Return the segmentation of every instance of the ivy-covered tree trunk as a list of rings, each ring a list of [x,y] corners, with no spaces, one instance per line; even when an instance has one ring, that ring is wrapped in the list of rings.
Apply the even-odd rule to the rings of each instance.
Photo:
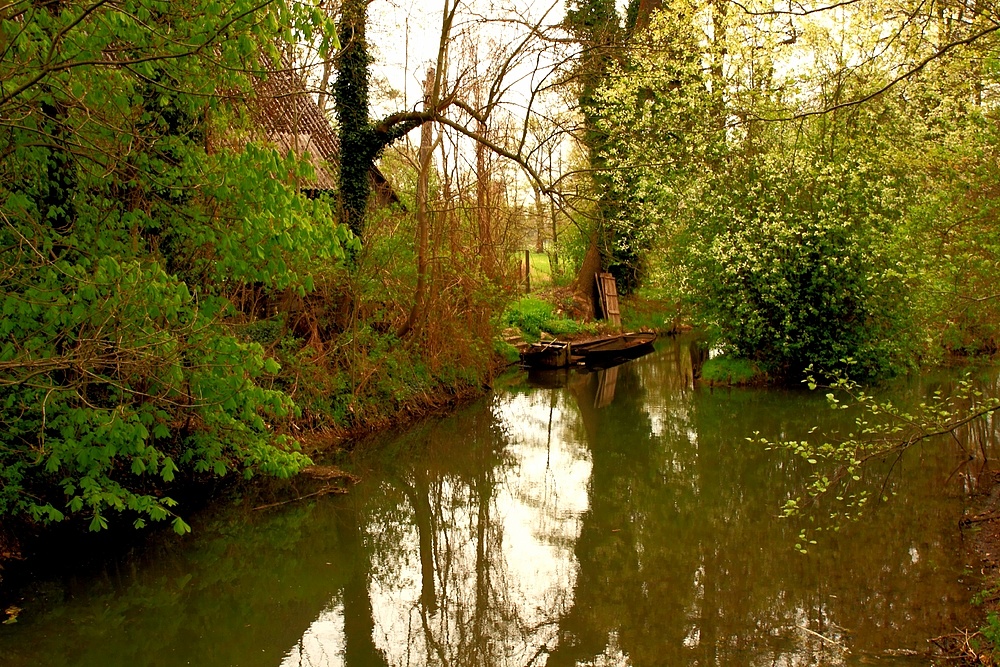
[[[617,229],[614,223],[621,213],[621,203],[616,194],[607,159],[608,135],[601,122],[606,110],[598,98],[598,92],[607,82],[608,74],[615,62],[623,58],[626,43],[632,35],[646,27],[653,12],[661,7],[661,0],[631,0],[627,6],[624,27],[614,0],[574,0],[567,9],[565,25],[582,47],[575,75],[579,86],[578,102],[584,121],[583,141],[587,148],[594,188],[596,207],[591,236],[591,245],[576,281],[576,301],[587,305],[585,314],[589,316],[594,310],[594,258],[599,257],[600,268],[607,268],[615,275],[620,293],[627,294],[637,286],[639,279],[639,257],[627,231]]]
[[[590,164],[598,195],[599,218],[608,219],[613,213],[613,203],[603,195],[608,184],[607,164],[605,153],[607,134],[600,126],[602,111],[600,103],[596,99],[596,93],[605,82],[610,66],[621,43],[623,35],[614,0],[579,0],[567,11],[565,21],[568,29],[580,43],[582,48],[575,74],[579,85],[578,103],[583,117],[583,140],[588,149]]]
[[[584,317],[594,316],[596,306],[594,282],[595,263],[598,269],[609,264],[608,221],[615,216],[614,202],[608,197],[610,183],[605,152],[607,135],[600,127],[601,110],[595,95],[605,81],[612,61],[614,48],[621,38],[620,20],[613,0],[578,0],[569,3],[564,22],[568,30],[580,44],[582,49],[576,66],[575,77],[578,87],[578,101],[583,120],[583,142],[587,149],[594,190],[596,209],[594,213],[587,256],[588,260],[583,263],[574,284],[575,300]]]
[[[342,16],[338,31],[342,48],[337,61],[338,74],[334,90],[334,98],[339,127],[341,149],[340,158],[340,190],[343,220],[358,237],[363,233],[365,212],[371,192],[369,172],[380,148],[375,142],[369,117],[369,95],[368,68],[371,61],[366,42],[367,0],[346,0],[342,6]]]
[[[366,211],[372,190],[371,173],[377,159],[385,148],[411,130],[432,119],[438,108],[435,98],[424,112],[393,114],[374,124],[369,116],[369,78],[368,68],[371,62],[366,39],[367,10],[369,0],[344,0],[341,7],[341,18],[338,33],[341,49],[336,61],[337,79],[334,88],[334,102],[339,125],[340,147],[340,175],[339,180],[343,222],[360,238],[364,233]]]

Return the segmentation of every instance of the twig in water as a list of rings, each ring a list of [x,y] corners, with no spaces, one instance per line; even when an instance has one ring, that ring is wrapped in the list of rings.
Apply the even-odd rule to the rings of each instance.
[[[842,644],[808,628],[802,625],[796,625],[796,627],[807,633],[812,635],[836,647],[849,655],[850,650]]]
[[[989,521],[1000,518],[1000,513],[992,512],[985,513],[969,517],[963,517],[959,522],[959,526],[967,526],[975,523],[979,523]]]
[[[346,489],[330,486],[329,485],[317,491],[291,499],[274,503],[263,505],[253,508],[253,511],[268,509],[296,502],[313,497],[335,493],[346,493]]]

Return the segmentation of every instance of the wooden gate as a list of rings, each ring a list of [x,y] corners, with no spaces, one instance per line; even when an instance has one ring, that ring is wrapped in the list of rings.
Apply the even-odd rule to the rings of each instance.
[[[609,273],[597,273],[596,278],[601,314],[602,317],[615,325],[620,326],[621,322],[619,305],[615,279],[613,275]]]

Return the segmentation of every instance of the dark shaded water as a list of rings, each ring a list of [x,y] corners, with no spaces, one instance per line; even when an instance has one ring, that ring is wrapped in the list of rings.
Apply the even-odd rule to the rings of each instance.
[[[803,437],[812,426],[845,416],[829,411],[821,397],[789,392],[693,389],[690,349],[684,339],[664,342],[654,354],[605,372],[546,375],[372,448],[378,453],[353,463],[363,480],[351,493],[252,512],[249,501],[194,517],[191,538],[156,540],[141,554],[97,573],[37,582],[26,591],[18,623],[0,627],[0,665],[404,666],[655,665],[926,665],[927,639],[959,628],[975,582],[964,569],[958,522],[980,458],[969,462],[959,445],[942,443],[912,451],[891,469],[869,471],[870,481],[898,494],[862,521],[827,536],[805,556],[792,549],[799,527],[775,516],[805,478],[809,465],[782,452],[761,450],[744,439],[756,430],[769,437]],[[917,396],[937,387],[926,382],[905,390]],[[981,439],[993,434],[983,431],[962,436]]]

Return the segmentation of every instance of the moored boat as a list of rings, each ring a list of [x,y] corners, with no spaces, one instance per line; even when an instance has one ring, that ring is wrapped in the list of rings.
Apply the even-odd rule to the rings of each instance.
[[[571,346],[569,342],[555,340],[536,343],[521,351],[521,362],[526,366],[534,368],[562,368],[568,366],[571,362]]]
[[[571,362],[589,365],[602,364],[620,359],[624,359],[636,357],[651,351],[657,335],[651,332],[635,332],[622,334],[605,338],[573,344],[571,354]]]
[[[657,337],[655,333],[647,332],[636,332],[609,336],[589,341],[572,343],[556,340],[534,343],[521,351],[521,361],[524,366],[532,368],[563,368],[576,363],[594,367],[614,365],[628,359],[635,358],[651,351]]]

